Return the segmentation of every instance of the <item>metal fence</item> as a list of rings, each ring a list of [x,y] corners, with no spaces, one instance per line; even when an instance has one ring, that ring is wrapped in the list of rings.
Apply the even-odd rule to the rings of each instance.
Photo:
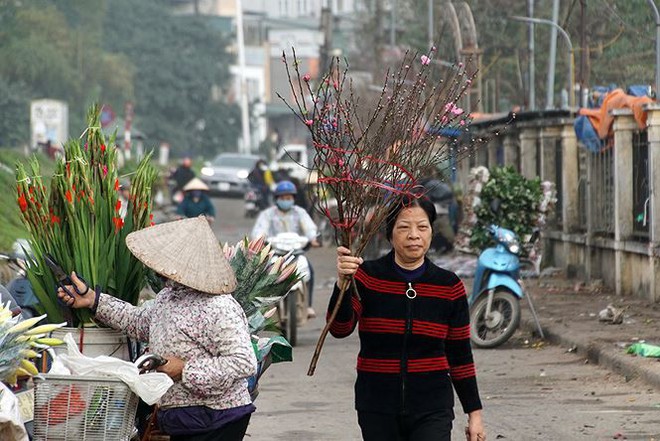
[[[614,154],[613,138],[608,138],[604,143],[604,147],[602,151],[597,153],[588,152],[588,165],[587,169],[588,179],[588,195],[590,214],[591,231],[595,234],[607,236],[612,236],[615,230],[614,159]]]
[[[584,148],[580,148],[578,151],[578,224],[575,229],[579,232],[586,232],[588,224],[588,190],[588,151]]]
[[[563,225],[563,157],[562,140],[559,138],[554,141],[554,174],[553,178],[555,185],[557,202],[556,203],[554,214],[554,224],[559,227]]]
[[[638,130],[633,133],[632,151],[633,157],[632,177],[633,181],[633,205],[632,209],[633,225],[633,234],[637,239],[648,240],[649,236],[649,226],[651,221],[649,179],[649,148],[648,143],[647,130]]]

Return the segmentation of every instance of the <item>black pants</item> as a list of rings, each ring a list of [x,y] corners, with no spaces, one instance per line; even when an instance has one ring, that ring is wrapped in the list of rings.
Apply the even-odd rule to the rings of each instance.
[[[452,410],[446,410],[420,414],[403,415],[388,414],[358,411],[358,420],[364,441],[451,441],[452,422],[454,415]]]
[[[244,417],[228,424],[216,430],[199,434],[191,435],[185,435],[171,436],[169,441],[242,441],[246,432],[251,415],[250,413]]]

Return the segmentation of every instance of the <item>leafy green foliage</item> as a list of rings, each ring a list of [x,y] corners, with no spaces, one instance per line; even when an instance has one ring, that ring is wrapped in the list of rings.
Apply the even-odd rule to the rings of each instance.
[[[632,84],[652,84],[654,77],[654,51],[655,29],[653,11],[646,0],[601,0],[585,2],[584,26],[581,22],[581,1],[560,1],[559,24],[569,35],[575,51],[575,84],[582,78],[587,87],[616,84],[624,88]],[[498,109],[485,109],[491,111],[509,110],[513,105],[527,103],[529,91],[529,79],[528,24],[512,20],[511,16],[528,16],[526,0],[466,0],[472,11],[477,31],[478,46],[483,51],[481,72],[485,81],[491,80],[497,82]],[[418,50],[428,50],[427,1],[399,0],[398,42]],[[544,104],[546,93],[551,27],[547,25],[535,25],[535,82],[537,109]],[[435,1],[434,41],[438,48],[438,57],[451,62],[457,62],[453,32],[440,18],[448,14],[443,10],[444,2]],[[568,59],[566,42],[558,35],[554,93],[558,94],[567,84]],[[535,18],[552,19],[552,1],[535,1],[534,14]],[[585,70],[581,73],[581,37],[584,32],[588,55]],[[389,28],[389,17],[384,17],[383,27]],[[366,4],[375,3],[370,0],[362,0]]]
[[[225,50],[230,37],[216,30],[208,17],[175,16],[158,0],[133,1],[129,0],[32,0],[28,2],[0,0],[0,130],[0,145],[19,145],[28,143],[29,100],[45,97],[67,101],[69,109],[70,133],[80,133],[85,127],[84,109],[92,102],[108,104],[122,117],[125,102],[133,101],[135,110],[134,125],[147,135],[147,144],[156,145],[161,141],[169,142],[174,151],[213,156],[220,151],[233,148],[240,131],[240,117],[236,106],[225,103],[223,90],[230,77],[229,68],[233,57]]]
[[[511,167],[492,168],[490,179],[484,186],[480,195],[481,205],[474,210],[479,221],[474,227],[470,243],[474,247],[480,249],[486,248],[493,243],[489,233],[484,228],[489,225],[494,224],[512,230],[521,238],[531,233],[536,224],[539,206],[542,196],[541,183],[539,178],[529,180],[518,173]],[[491,202],[496,199],[501,200],[498,213],[491,211]]]

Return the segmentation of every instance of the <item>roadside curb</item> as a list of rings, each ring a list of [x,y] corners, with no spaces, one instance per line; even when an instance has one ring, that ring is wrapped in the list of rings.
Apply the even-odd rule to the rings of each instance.
[[[591,363],[600,366],[629,379],[637,378],[660,390],[660,374],[651,370],[646,365],[650,362],[658,361],[631,356],[606,347],[607,343],[598,341],[590,342],[577,336],[570,335],[570,329],[560,330],[559,327],[542,323],[541,325],[546,341],[559,346],[571,348],[576,348],[575,353],[584,357]],[[521,322],[521,328],[529,332],[539,332],[533,318],[522,317]]]

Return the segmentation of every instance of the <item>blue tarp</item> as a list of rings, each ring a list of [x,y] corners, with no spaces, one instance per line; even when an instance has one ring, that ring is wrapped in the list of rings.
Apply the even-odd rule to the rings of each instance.
[[[632,85],[627,88],[626,93],[627,95],[636,96],[634,97],[650,96],[651,87],[649,85],[645,85],[641,84],[643,85]]]
[[[593,126],[586,115],[580,115],[576,117],[574,124],[574,128],[577,138],[589,151],[596,152],[600,152],[602,148],[603,144],[601,140],[598,136]]]

